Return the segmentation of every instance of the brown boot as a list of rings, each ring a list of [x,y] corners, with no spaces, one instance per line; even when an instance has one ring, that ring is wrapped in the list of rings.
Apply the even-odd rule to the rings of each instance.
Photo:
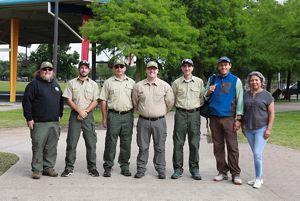
[[[33,171],[32,174],[32,179],[40,179],[41,173],[42,172],[37,171]]]
[[[43,170],[43,175],[53,177],[57,177],[58,175],[57,171],[56,173],[55,170],[52,168],[50,168],[48,169],[44,171]]]

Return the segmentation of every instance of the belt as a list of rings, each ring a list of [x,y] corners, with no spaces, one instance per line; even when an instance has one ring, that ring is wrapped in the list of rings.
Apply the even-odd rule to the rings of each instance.
[[[198,109],[200,108],[191,109],[189,110],[181,108],[176,107],[177,110],[185,112],[192,113],[200,110]]]
[[[111,109],[107,110],[110,112],[111,112],[123,115],[124,114],[126,114],[132,111],[133,110],[125,111],[118,111]]]
[[[139,117],[144,119],[146,120],[155,121],[163,118],[166,116],[155,117],[153,118],[145,117],[141,115],[139,115]]]

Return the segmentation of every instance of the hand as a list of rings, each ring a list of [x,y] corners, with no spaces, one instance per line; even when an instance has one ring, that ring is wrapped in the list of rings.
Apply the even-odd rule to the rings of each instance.
[[[267,139],[265,140],[269,139],[271,133],[272,132],[268,129],[267,128],[264,134],[264,139]]]
[[[34,124],[34,120],[30,120],[32,121],[27,121],[27,126],[31,129],[29,130],[33,130]]]
[[[209,95],[213,93],[215,91],[216,85],[210,85],[208,90],[207,95]]]
[[[241,126],[241,122],[237,120],[235,120],[234,127],[234,132],[238,131],[239,130]]]
[[[107,128],[107,120],[102,120],[102,126],[105,128]]]
[[[79,110],[78,113],[81,119],[82,120],[87,117],[88,114],[86,110]],[[78,117],[77,119],[79,120]]]

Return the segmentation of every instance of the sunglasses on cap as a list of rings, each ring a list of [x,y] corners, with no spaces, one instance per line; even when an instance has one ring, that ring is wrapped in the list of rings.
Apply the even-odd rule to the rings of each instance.
[[[121,68],[122,69],[126,66],[122,65],[115,65],[114,68],[116,69]]]
[[[46,68],[42,68],[42,71],[53,71],[53,69],[49,67],[44,67]]]
[[[85,65],[89,67],[90,64],[89,63],[87,60],[82,60],[81,62],[80,60],[79,67],[82,65]]]

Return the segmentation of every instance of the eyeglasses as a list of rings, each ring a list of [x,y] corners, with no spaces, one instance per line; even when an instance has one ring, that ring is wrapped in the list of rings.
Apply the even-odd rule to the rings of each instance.
[[[126,66],[120,65],[115,65],[114,68],[116,69],[121,68],[122,69]]]
[[[42,71],[53,71],[53,69],[49,67],[44,67],[46,68],[42,68]]]

